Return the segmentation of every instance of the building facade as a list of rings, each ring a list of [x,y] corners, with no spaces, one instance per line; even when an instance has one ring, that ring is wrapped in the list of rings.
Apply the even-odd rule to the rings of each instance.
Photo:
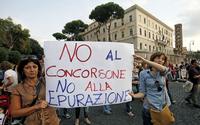
[[[125,10],[125,14],[123,19],[112,20],[110,32],[111,34],[111,41],[114,42],[121,42],[130,43],[134,45],[135,53],[141,55],[146,58],[149,58],[152,53],[158,51],[166,53],[168,55],[172,55],[174,54],[173,49],[173,36],[172,38],[173,29],[168,26],[164,23],[148,12],[139,6],[137,5],[133,5],[133,6]],[[98,26],[97,22],[93,22],[93,23],[89,25],[87,29],[82,33],[83,37],[84,35],[85,41],[97,41],[97,26]],[[100,27],[100,32],[98,33],[98,37],[100,41],[108,41],[108,32],[105,24],[104,26]]]

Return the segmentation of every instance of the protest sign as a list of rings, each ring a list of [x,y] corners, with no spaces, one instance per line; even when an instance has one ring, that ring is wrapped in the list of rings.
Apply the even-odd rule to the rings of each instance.
[[[96,106],[110,104],[116,104],[131,101],[131,97],[127,94],[132,91],[132,80],[133,58],[134,49],[133,44],[124,43],[106,42],[88,42],[66,41],[46,41],[44,45],[45,59],[45,66],[46,88],[46,99],[49,103],[49,105],[57,107],[64,107],[68,108],[79,107]]]

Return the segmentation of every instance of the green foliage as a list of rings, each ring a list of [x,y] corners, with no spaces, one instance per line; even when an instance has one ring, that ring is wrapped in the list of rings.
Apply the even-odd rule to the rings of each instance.
[[[36,40],[29,38],[30,37],[29,30],[27,29],[23,29],[21,25],[19,24],[14,24],[11,18],[3,19],[0,18],[0,47],[4,47],[0,49],[0,62],[8,59],[10,61],[13,63],[17,64],[19,58],[17,57],[21,54],[26,55],[32,54],[35,55],[39,55],[43,54],[43,50]],[[8,51],[10,51],[9,56],[8,55]]]
[[[100,27],[103,25],[107,24],[108,23],[109,25],[108,26],[106,25],[108,30],[108,37],[110,42],[111,40],[110,33],[111,21],[114,19],[119,19],[124,17],[124,9],[117,4],[116,4],[112,2],[108,2],[110,3],[103,4],[96,7],[95,8],[91,13],[90,12],[89,18],[96,21],[97,23],[98,21],[98,28],[96,33],[97,37],[98,40],[98,35]]]
[[[63,31],[62,29],[62,33],[70,35],[78,35],[79,33],[84,31],[86,27],[87,29],[88,25],[86,24],[84,24],[84,22],[80,20],[75,20],[71,22],[70,22],[65,25]]]
[[[6,61],[8,58],[8,50],[6,48],[2,47],[0,47],[0,64],[2,61]]]
[[[35,40],[31,38],[29,42],[30,42],[31,52],[30,54],[32,55],[36,55],[38,58],[39,56],[44,54],[43,51],[43,49],[38,42],[38,41]]]
[[[8,55],[8,61],[14,64],[18,64],[21,58],[21,54],[17,51],[10,51]]]
[[[58,32],[53,34],[53,35],[57,40],[61,40],[63,39],[68,41],[72,40],[76,40],[80,41],[83,40],[83,37],[79,34],[84,31],[88,26],[87,24],[84,24],[84,22],[80,20],[75,20],[70,22],[66,24],[65,23],[64,30],[63,28],[62,33],[60,33]]]
[[[56,40],[68,39],[67,38],[64,34],[58,32],[56,33],[55,33],[51,36],[53,36],[57,39]]]
[[[90,19],[94,19],[96,21],[100,23],[103,23],[104,24],[108,22],[108,20],[117,19],[123,18],[124,16],[124,9],[117,4],[116,4],[112,2],[108,2],[110,3],[103,4],[99,6],[95,7],[94,11],[93,9],[90,15],[89,16]]]
[[[25,29],[22,29],[22,26],[19,24],[15,24],[13,23],[11,18],[3,19],[0,18],[0,46],[4,47],[10,50],[13,50],[14,47],[16,50],[16,46],[21,48],[25,49],[24,43],[25,44],[28,40],[30,35],[29,34],[29,30]],[[25,51],[24,49],[23,51]]]

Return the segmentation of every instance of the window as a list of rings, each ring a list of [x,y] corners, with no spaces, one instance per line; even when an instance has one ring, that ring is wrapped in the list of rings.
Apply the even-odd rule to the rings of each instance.
[[[151,51],[151,45],[149,45],[149,51]]]
[[[115,34],[114,37],[115,40],[117,40],[117,34]]]
[[[124,23],[124,19],[121,19],[121,24],[123,27]]]
[[[132,15],[129,16],[129,21],[132,22]]]
[[[144,18],[144,24],[146,24],[146,18]]]
[[[151,38],[151,33],[149,31],[149,38]]]
[[[133,34],[133,29],[131,27],[130,32],[130,36],[134,35]]]
[[[114,28],[118,27],[117,26],[117,22],[114,23]]]
[[[147,45],[146,43],[144,49],[147,50]]]
[[[142,43],[140,43],[140,50],[142,50]]]
[[[122,33],[122,38],[124,38],[124,31],[120,32]]]
[[[140,30],[140,35],[142,35],[142,29],[140,27],[139,32]]]
[[[105,28],[103,28],[103,33],[105,33]]]
[[[144,35],[146,38],[146,30],[144,30]]]

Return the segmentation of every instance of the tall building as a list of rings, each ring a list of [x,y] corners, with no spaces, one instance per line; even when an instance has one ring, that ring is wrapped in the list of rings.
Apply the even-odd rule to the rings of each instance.
[[[173,44],[172,35],[173,29],[168,26],[164,23],[148,12],[139,6],[137,5],[133,5],[133,6],[125,10],[125,14],[123,19],[120,19],[112,20],[111,25],[111,41],[114,42],[122,42],[134,44],[134,46],[135,52],[146,57],[147,58],[149,58],[152,53],[156,51],[160,51],[165,53],[169,55],[174,53],[173,52]],[[87,41],[97,41],[97,37],[96,33],[98,24],[97,22],[92,22],[88,27],[82,34],[84,37],[86,42]],[[108,32],[106,26],[106,25],[100,27],[100,31],[98,37],[100,41],[108,41]]]
[[[182,54],[183,52],[182,47],[183,49],[183,42],[182,29],[182,24],[176,24],[175,27],[175,50],[177,54]]]

